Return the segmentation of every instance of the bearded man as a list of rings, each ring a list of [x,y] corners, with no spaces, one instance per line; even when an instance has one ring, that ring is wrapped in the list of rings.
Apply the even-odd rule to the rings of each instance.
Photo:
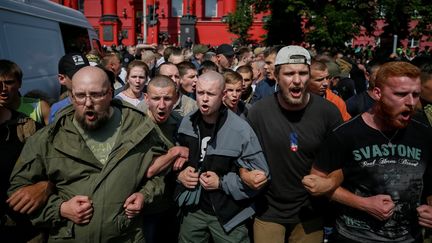
[[[100,68],[88,66],[79,70],[73,77],[71,93],[72,105],[65,108],[60,112],[56,121],[43,129],[28,140],[23,149],[12,174],[9,192],[11,193],[24,186],[40,181],[52,181],[57,191],[49,196],[48,200],[44,206],[30,215],[33,225],[49,227],[49,242],[143,242],[142,219],[139,215],[145,202],[151,202],[158,186],[144,187],[146,183],[157,183],[147,179],[146,172],[155,155],[165,153],[168,142],[155,126],[151,119],[117,100],[112,99],[113,90],[106,72]]]
[[[311,57],[308,51],[302,47],[292,45],[281,48],[275,57],[274,76],[279,87],[277,92],[258,101],[249,111],[247,118],[257,134],[268,162],[272,178],[263,196],[257,200],[257,216],[254,222],[254,243],[260,243],[273,242],[277,243],[290,242],[322,242],[322,214],[325,210],[324,205],[311,197],[301,183],[301,179],[309,173],[320,147],[326,136],[334,127],[342,123],[341,115],[337,108],[324,98],[311,93],[307,89],[307,84],[310,80],[310,73]]]
[[[312,170],[312,175],[307,176],[303,181],[307,189],[316,195],[327,191],[332,200],[339,202],[341,206],[336,221],[336,228],[337,232],[335,242],[422,242],[421,226],[432,227],[432,207],[426,204],[426,200],[422,200],[423,189],[426,185],[422,180],[431,176],[427,167],[432,161],[432,153],[430,148],[432,144],[432,135],[429,126],[424,118],[413,115],[416,104],[419,100],[420,92],[420,70],[411,64],[403,62],[390,62],[381,66],[376,75],[375,86],[372,91],[375,103],[372,108],[335,129],[324,144]],[[429,190],[423,196],[431,195]],[[336,186],[331,188],[332,182]],[[328,172],[332,174],[327,177]]]

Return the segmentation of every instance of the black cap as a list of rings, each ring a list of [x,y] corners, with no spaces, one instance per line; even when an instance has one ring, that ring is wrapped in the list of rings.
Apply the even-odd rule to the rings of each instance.
[[[83,55],[79,53],[71,53],[63,56],[60,60],[58,64],[58,73],[67,75],[71,80],[73,76],[77,71],[83,67],[88,66],[90,65],[88,59]]]
[[[227,56],[229,57],[234,55],[235,54],[234,50],[232,46],[228,44],[222,44],[216,49],[216,53],[217,55],[220,54],[224,54],[222,55]]]

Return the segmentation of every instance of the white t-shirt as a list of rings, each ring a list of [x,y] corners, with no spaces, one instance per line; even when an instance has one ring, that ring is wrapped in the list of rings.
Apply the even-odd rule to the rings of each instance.
[[[143,92],[139,98],[132,98],[124,94],[124,92],[121,92],[114,97],[116,98],[125,101],[131,104],[136,107],[140,102],[144,100],[144,96]]]

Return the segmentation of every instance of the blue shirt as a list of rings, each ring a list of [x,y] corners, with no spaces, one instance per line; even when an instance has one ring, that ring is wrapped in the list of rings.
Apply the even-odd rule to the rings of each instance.
[[[68,105],[71,104],[71,100],[67,97],[53,104],[51,107],[49,120],[49,124],[53,122],[55,119],[55,117],[56,113]]]

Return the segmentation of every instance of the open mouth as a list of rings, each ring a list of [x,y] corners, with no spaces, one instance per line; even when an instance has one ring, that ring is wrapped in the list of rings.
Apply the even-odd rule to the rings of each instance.
[[[204,104],[202,105],[201,106],[201,110],[203,111],[207,111],[209,108],[209,106]]]
[[[86,111],[85,114],[86,118],[91,121],[97,120],[96,119],[96,113],[93,111]]]
[[[166,119],[167,117],[167,113],[164,111],[160,111],[156,113],[157,115],[157,120],[162,121]]]
[[[290,88],[290,90],[289,90],[292,96],[292,97],[296,98],[300,98],[302,94],[302,88],[298,87],[292,87],[294,88]]]
[[[405,111],[401,113],[402,118],[405,120],[409,120],[411,116],[412,112],[410,111]]]

